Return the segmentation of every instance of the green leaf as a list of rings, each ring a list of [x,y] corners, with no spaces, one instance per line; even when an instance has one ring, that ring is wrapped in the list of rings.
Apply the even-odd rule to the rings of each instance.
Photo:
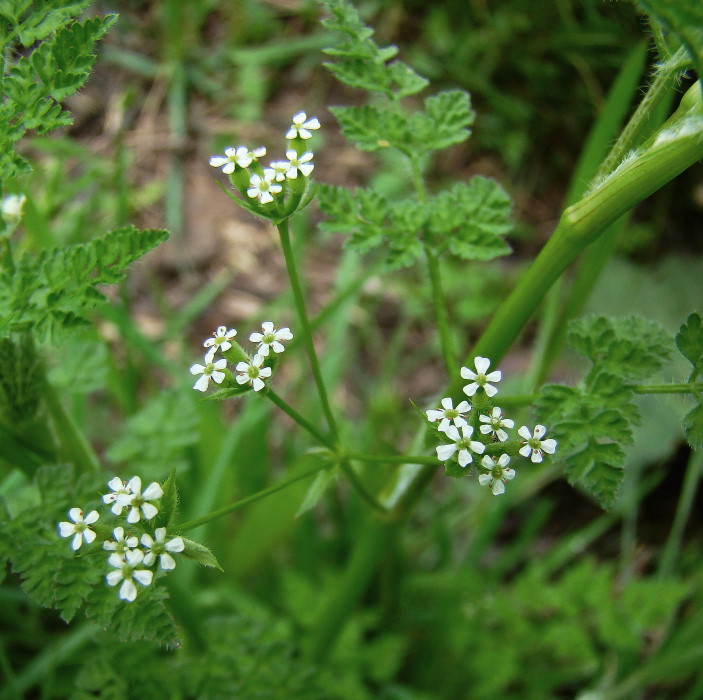
[[[606,372],[626,380],[643,380],[649,378],[664,365],[671,352],[671,340],[667,332],[658,323],[636,316],[618,318],[590,315],[569,323],[568,340],[574,349],[591,360],[593,367],[589,376],[594,379],[600,372]]]
[[[567,475],[571,481],[581,483],[605,509],[613,505],[624,474],[625,453],[617,443],[599,443],[591,442],[582,451],[571,456],[567,461]]]
[[[4,266],[0,267],[0,334],[31,331],[35,339],[48,340],[60,333],[89,323],[87,312],[105,301],[104,295],[97,289],[97,285],[117,283],[125,277],[128,266],[169,236],[164,230],[139,230],[132,226],[126,226],[86,243],[43,251],[37,256],[25,252],[13,269]]]
[[[183,537],[185,548],[182,555],[189,558],[204,566],[219,569],[217,570],[223,571],[223,570],[213,553],[205,546],[192,540]]]
[[[338,479],[338,474],[336,470],[330,468],[322,471],[317,474],[312,484],[308,489],[302,502],[295,516],[296,518],[301,516],[316,506],[328,490]]]
[[[511,199],[500,184],[489,178],[476,176],[467,183],[458,183],[449,190],[440,193],[431,200],[428,221],[429,239],[434,247],[440,249],[447,248],[456,256],[466,260],[489,260],[511,252],[511,248],[501,237],[512,228],[510,218],[512,206]]]
[[[329,107],[330,110],[340,124],[343,136],[362,150],[373,151],[394,147],[409,156],[413,154],[413,141],[407,116],[396,108],[382,108],[366,105],[359,107]]]
[[[441,150],[454,144],[462,142],[468,138],[471,132],[469,127],[474,123],[475,115],[471,107],[469,94],[461,90],[448,90],[427,98],[424,102],[425,110],[424,114],[419,112],[419,117],[410,122],[417,151]]]
[[[326,54],[334,57],[336,61],[324,63],[326,67],[341,81],[353,87],[379,92],[390,98],[399,99],[417,93],[427,85],[427,80],[420,76],[407,65],[399,61],[388,63],[397,53],[397,48],[393,46],[381,48],[373,40],[373,30],[362,23],[357,11],[352,4],[343,0],[322,0],[330,15],[321,21],[324,26],[340,35],[339,40],[334,47],[323,50]]]
[[[167,531],[171,533],[177,515],[178,503],[178,495],[176,483],[176,475],[174,470],[170,475],[162,487],[163,491],[163,495],[160,500],[159,510],[153,527],[166,527]]]
[[[19,343],[10,338],[0,338],[0,415],[4,415],[15,427],[32,420],[37,412],[43,386],[43,368],[30,337],[26,336]]]
[[[683,418],[684,433],[690,446],[695,449],[703,449],[703,404],[698,404]]]
[[[703,319],[699,313],[691,313],[684,324],[680,328],[675,337],[675,342],[678,349],[685,358],[693,365],[694,369],[703,370]]]

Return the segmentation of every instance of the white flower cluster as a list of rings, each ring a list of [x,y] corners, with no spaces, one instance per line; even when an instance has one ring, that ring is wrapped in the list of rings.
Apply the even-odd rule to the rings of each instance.
[[[246,189],[247,196],[253,199],[258,199],[261,205],[274,202],[274,196],[283,192],[283,183],[287,180],[296,180],[300,174],[304,177],[309,177],[314,169],[313,159],[314,153],[304,148],[304,142],[312,137],[312,131],[320,128],[320,121],[316,117],[308,118],[305,112],[300,112],[292,117],[292,124],[286,134],[289,144],[286,154],[287,160],[272,161],[267,169],[258,164],[259,159],[266,155],[266,147],[261,147],[250,151],[246,146],[230,147],[225,150],[224,156],[212,156],[209,162],[212,167],[222,168],[224,174],[233,175],[238,169],[247,171],[249,176],[248,185]]]
[[[455,407],[451,398],[442,398],[440,408],[426,411],[427,419],[433,423],[437,423],[437,429],[449,442],[436,447],[437,458],[444,463],[455,458],[461,468],[465,468],[474,463],[474,457],[483,456],[478,464],[479,472],[478,480],[481,485],[490,487],[494,496],[504,493],[506,483],[515,477],[515,470],[509,467],[511,458],[508,453],[511,449],[534,463],[542,462],[544,453],[554,454],[557,446],[556,439],[543,439],[547,429],[539,424],[531,432],[527,426],[519,427],[518,434],[523,440],[510,442],[507,430],[514,428],[514,420],[505,417],[500,407],[491,405],[483,396],[490,400],[499,392],[495,385],[503,378],[500,371],[489,372],[490,359],[478,356],[474,359],[475,371],[463,366],[460,371],[460,377],[471,381],[463,389],[464,393],[475,402],[480,397],[478,414],[472,422],[469,417],[473,407],[469,401],[463,400]],[[506,451],[491,449],[491,455],[485,454],[488,447],[499,443]],[[476,427],[479,434],[473,435]]]
[[[106,563],[114,569],[106,575],[106,582],[112,587],[120,583],[119,597],[128,602],[134,601],[137,595],[136,582],[145,587],[152,583],[155,572],[147,568],[154,565],[158,559],[160,569],[165,572],[175,568],[176,562],[172,555],[184,551],[185,545],[182,537],[167,538],[166,528],[161,527],[153,529],[153,536],[145,530],[143,523],[150,521],[160,512],[155,504],[163,495],[163,489],[157,482],[153,482],[143,490],[140,476],[134,476],[126,483],[116,476],[107,483],[111,491],[101,497],[104,503],[111,506],[110,510],[116,517],[124,517],[128,525],[132,526],[132,530],[126,532],[123,526],[114,527],[110,538],[103,541],[103,549],[111,552]],[[72,522],[65,521],[58,524],[60,537],[73,537],[71,546],[74,551],[78,550],[84,542],[91,545],[98,535],[90,526],[95,524],[101,516],[96,509],[85,515],[80,508],[71,508],[68,515]],[[142,549],[138,548],[141,541]]]
[[[264,365],[271,351],[277,354],[283,353],[285,348],[282,342],[291,340],[293,335],[288,327],[276,329],[271,321],[262,322],[262,332],[252,332],[248,340],[257,344],[254,355],[247,360],[238,362],[235,367],[236,374],[235,381],[240,385],[250,384],[254,391],[260,391],[265,385],[264,380],[272,375],[272,368]],[[204,364],[195,364],[189,369],[192,375],[201,375],[192,388],[202,392],[206,391],[211,380],[220,385],[225,378],[226,358],[222,357],[216,360],[215,355],[218,350],[225,352],[232,347],[232,341],[237,334],[235,329],[228,329],[224,326],[219,326],[211,338],[206,339],[203,344],[208,349],[204,357]]]

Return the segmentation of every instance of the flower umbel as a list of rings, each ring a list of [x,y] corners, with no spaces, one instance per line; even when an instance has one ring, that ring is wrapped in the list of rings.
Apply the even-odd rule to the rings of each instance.
[[[538,463],[543,462],[543,453],[554,454],[557,446],[557,441],[553,439],[541,440],[546,433],[546,427],[539,424],[535,426],[533,435],[527,427],[523,426],[518,430],[518,434],[523,438],[523,445],[518,452],[523,456],[529,457],[533,463]]]
[[[265,385],[263,379],[270,377],[272,372],[271,367],[262,367],[265,358],[262,354],[257,354],[248,362],[239,362],[236,366],[236,371],[240,373],[235,377],[238,384],[243,385],[249,383],[253,388],[257,392],[264,388]]]
[[[285,349],[283,345],[280,341],[285,340],[285,341],[292,340],[293,336],[289,328],[287,327],[275,329],[273,322],[267,321],[262,323],[262,333],[256,332],[251,333],[249,337],[250,342],[258,343],[256,353],[266,358],[269,354],[270,348],[276,353],[282,353]]]
[[[282,186],[275,183],[276,173],[270,168],[264,169],[263,177],[257,174],[252,175],[250,179],[250,186],[247,190],[247,195],[251,198],[258,198],[261,204],[269,203],[273,201],[273,195],[282,192]]]
[[[489,472],[480,474],[478,478],[480,484],[484,486],[490,486],[494,495],[499,495],[505,492],[505,483],[515,477],[515,471],[507,466],[510,461],[510,457],[506,454],[502,454],[498,459],[485,455],[481,461],[481,466]]]
[[[154,518],[159,512],[157,507],[150,502],[158,499],[163,496],[163,490],[157,482],[153,482],[142,492],[141,477],[135,476],[126,484],[132,493],[129,504],[130,510],[126,520],[130,523],[135,523],[139,521],[142,515],[148,520]]]
[[[99,513],[94,509],[84,517],[84,512],[79,508],[75,507],[70,509],[68,513],[72,523],[64,521],[58,524],[60,537],[69,537],[73,535],[72,548],[75,551],[81,547],[84,539],[87,544],[91,543],[95,540],[96,536],[95,532],[88,527],[99,519]]]
[[[139,567],[143,564],[144,554],[141,550],[126,550],[123,557],[115,552],[109,556],[108,563],[116,569],[107,574],[106,579],[109,586],[115,586],[122,581],[118,597],[128,602],[134,601],[137,594],[137,589],[134,583],[136,581],[144,586],[150,585],[153,579],[153,572]]]
[[[490,434],[496,437],[499,441],[504,442],[508,440],[508,435],[504,428],[514,428],[514,421],[503,417],[500,407],[493,407],[490,416],[486,415],[480,415],[478,420],[484,424],[479,427],[482,434]]]
[[[182,537],[175,537],[166,542],[166,528],[156,528],[154,535],[155,539],[148,534],[143,534],[141,538],[141,544],[149,550],[144,557],[144,564],[151,567],[158,555],[161,569],[166,570],[171,570],[175,568],[176,562],[170,553],[178,553],[183,551],[185,547],[184,542]]]
[[[468,425],[463,425],[461,429],[462,433],[460,434],[456,426],[450,425],[444,432],[449,439],[454,441],[450,444],[441,445],[436,447],[437,456],[439,460],[443,462],[448,460],[458,451],[458,462],[461,467],[467,467],[473,460],[472,452],[479,454],[483,454],[486,446],[482,443],[471,439],[473,432],[473,427]]]
[[[225,374],[222,370],[226,367],[227,363],[226,359],[222,358],[214,362],[212,361],[214,352],[210,349],[205,358],[206,365],[198,364],[194,364],[190,369],[190,373],[194,375],[203,374],[195,383],[193,388],[203,392],[207,390],[210,379],[214,380],[219,385],[225,379]]]
[[[286,139],[291,140],[297,137],[306,140],[311,138],[312,134],[310,130],[317,130],[321,127],[319,120],[315,117],[308,119],[305,112],[300,112],[292,117],[292,124],[286,135]]]
[[[445,433],[447,429],[452,423],[458,428],[467,425],[467,422],[463,416],[471,410],[471,405],[466,401],[461,401],[454,409],[453,403],[451,398],[442,398],[441,403],[442,409],[431,409],[426,411],[427,418],[431,422],[439,422],[438,430]]]
[[[477,357],[473,360],[477,371],[475,372],[465,367],[461,367],[460,374],[462,378],[471,380],[471,383],[465,386],[462,390],[469,396],[473,396],[480,386],[484,390],[487,396],[491,397],[495,395],[498,390],[488,382],[496,382],[500,381],[502,376],[500,371],[494,371],[486,375],[486,373],[490,366],[490,359],[482,357]]]

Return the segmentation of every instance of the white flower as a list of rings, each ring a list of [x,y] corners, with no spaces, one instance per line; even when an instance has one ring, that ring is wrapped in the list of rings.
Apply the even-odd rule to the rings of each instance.
[[[71,547],[75,551],[81,547],[84,538],[88,545],[96,539],[96,533],[87,526],[94,523],[99,519],[99,513],[95,510],[88,513],[85,517],[81,509],[76,507],[69,510],[69,516],[73,522],[69,522],[63,521],[58,524],[60,536],[65,538],[74,535]]]
[[[131,492],[127,489],[126,485],[120,478],[116,476],[107,483],[113,493],[109,493],[102,496],[102,499],[105,504],[113,503],[111,510],[115,515],[120,515],[122,511],[128,504],[131,497]]]
[[[298,137],[305,140],[312,137],[311,129],[316,130],[320,128],[320,123],[318,119],[314,117],[308,120],[305,112],[298,112],[292,119],[292,124],[289,130],[286,134],[286,139],[290,140]]]
[[[480,426],[481,434],[491,434],[497,436],[499,441],[504,442],[508,439],[508,435],[503,428],[514,428],[514,420],[503,418],[500,407],[493,407],[490,417],[489,415],[479,415],[479,421],[485,424]]]
[[[534,434],[533,436],[527,426],[523,426],[518,430],[518,434],[524,439],[523,445],[518,452],[525,457],[530,457],[533,463],[540,463],[543,459],[543,453],[554,454],[557,446],[557,441],[553,439],[541,440],[546,432],[545,426],[537,424],[534,429]]]
[[[155,540],[149,535],[145,533],[141,538],[141,543],[149,550],[145,555],[143,560],[145,565],[150,566],[155,562],[157,556],[159,557],[161,569],[166,570],[171,570],[175,568],[176,563],[170,553],[175,553],[182,552],[185,547],[184,542],[182,537],[176,537],[166,542],[166,528],[162,527],[155,530]]]
[[[109,556],[108,563],[116,569],[107,574],[106,579],[109,586],[114,586],[123,580],[119,593],[119,598],[129,602],[135,601],[137,591],[134,580],[144,586],[150,585],[153,579],[153,572],[139,567],[143,563],[144,553],[140,550],[126,550],[123,557],[115,552]]]
[[[26,196],[23,194],[11,194],[2,199],[0,206],[0,213],[1,217],[6,223],[15,224],[19,222],[23,215],[23,210],[26,200]]]
[[[488,485],[492,487],[492,491],[494,495],[499,495],[505,492],[505,483],[515,477],[515,471],[507,466],[510,461],[508,454],[502,454],[497,460],[487,455],[482,458],[481,466],[489,471],[486,473],[480,474],[478,478],[479,482],[482,486]]]
[[[473,396],[480,386],[483,388],[488,397],[492,397],[497,393],[497,389],[487,382],[497,382],[501,380],[501,371],[494,371],[489,374],[486,373],[490,366],[490,359],[477,356],[474,360],[476,369],[476,373],[465,367],[461,367],[460,374],[463,379],[469,379],[473,381],[462,389],[469,396]]]
[[[120,555],[124,555],[125,552],[134,549],[138,546],[139,541],[136,536],[125,537],[124,529],[121,527],[116,527],[113,532],[113,539],[105,541],[103,545],[103,549],[116,552]]]
[[[209,162],[212,167],[221,167],[224,174],[230,174],[234,172],[236,166],[242,168],[246,168],[251,164],[254,154],[249,151],[247,147],[239,145],[236,149],[232,147],[225,149],[225,156],[215,156],[211,157]]]
[[[262,146],[257,148],[250,152],[253,161],[256,161],[266,155],[267,151],[266,147]]]
[[[312,163],[313,153],[311,152],[307,152],[299,156],[295,150],[288,150],[285,155],[289,160],[289,168],[285,176],[290,179],[296,179],[299,171],[306,177],[309,177],[314,168],[314,164]]]
[[[254,391],[259,391],[265,387],[263,379],[270,377],[272,372],[270,367],[262,367],[265,357],[257,353],[253,359],[248,362],[239,362],[236,366],[236,371],[240,373],[235,378],[238,384],[242,385],[248,383],[252,385]]]
[[[148,501],[159,500],[163,495],[163,491],[160,485],[156,482],[152,482],[142,493],[141,488],[141,477],[135,476],[126,484],[132,493],[129,504],[130,510],[126,521],[130,523],[135,523],[139,521],[142,513],[145,519],[149,520],[155,517],[158,512],[158,508]]]
[[[271,168],[265,168],[263,178],[257,174],[252,175],[250,179],[250,186],[247,193],[250,198],[258,198],[261,204],[269,203],[273,201],[273,195],[282,191],[282,186],[274,182],[276,174]]]
[[[458,451],[458,462],[460,466],[465,467],[473,461],[470,450],[477,454],[483,454],[485,450],[485,444],[470,439],[473,433],[473,427],[468,425],[462,425],[462,435],[455,425],[450,425],[445,431],[446,436],[454,442],[450,444],[437,446],[436,451],[439,460],[444,462],[450,459],[454,453]]]
[[[209,351],[205,357],[206,365],[194,364],[190,369],[190,373],[194,375],[199,374],[203,375],[194,384],[193,388],[203,392],[207,390],[210,379],[214,380],[218,384],[222,383],[225,377],[225,373],[221,371],[227,366],[227,360],[223,358],[213,362],[213,351]]]
[[[270,168],[274,173],[274,177],[275,181],[280,182],[286,179],[286,174],[290,168],[290,163],[287,161],[275,161],[270,163]]]
[[[206,355],[206,360],[212,361],[217,348],[224,352],[232,347],[231,340],[237,335],[237,331],[234,329],[227,330],[226,326],[219,326],[213,334],[214,337],[206,339],[203,344],[205,348],[211,348]]]
[[[285,340],[291,340],[293,336],[289,328],[285,327],[280,329],[275,329],[273,322],[267,321],[262,323],[262,327],[263,333],[254,332],[248,337],[251,342],[258,343],[256,354],[266,357],[269,355],[269,349],[273,349],[274,353],[282,353],[285,349],[280,341]]]
[[[463,415],[472,409],[468,401],[461,401],[455,409],[451,398],[442,398],[441,403],[442,409],[432,409],[426,411],[427,418],[431,422],[441,421],[437,429],[443,433],[452,423],[458,428],[468,424]]]

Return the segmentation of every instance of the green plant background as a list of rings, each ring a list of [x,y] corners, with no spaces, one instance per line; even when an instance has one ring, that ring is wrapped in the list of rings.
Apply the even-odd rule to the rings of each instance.
[[[11,572],[0,588],[0,678],[3,698],[377,698],[390,699],[698,698],[703,695],[703,636],[700,455],[686,448],[679,425],[689,406],[683,398],[645,397],[619,501],[608,513],[563,481],[557,464],[521,474],[504,498],[494,499],[472,484],[437,478],[411,516],[395,527],[380,527],[346,484],[330,490],[314,509],[296,517],[309,485],[304,481],[192,533],[215,552],[225,573],[184,563],[165,581],[174,622],[153,621],[167,646],[119,640],[119,630],[78,617],[68,626],[30,600]],[[67,102],[75,123],[57,135],[28,138],[22,151],[35,169],[17,182],[28,198],[20,246],[27,251],[90,240],[106,229],[128,225],[170,229],[173,237],[133,268],[83,334],[49,347],[49,377],[66,410],[87,437],[109,475],[79,486],[94,497],[111,474],[161,480],[176,471],[182,519],[195,518],[317,465],[307,439],[265,401],[199,402],[187,371],[205,338],[223,322],[245,337],[265,318],[294,325],[281,252],[269,228],[228,204],[207,157],[236,142],[275,148],[292,114],[303,109],[324,122],[315,153],[318,180],[349,187],[371,182],[390,199],[408,188],[408,176],[391,156],[355,152],[341,137],[327,106],[358,102],[360,94],[337,84],[321,66],[320,51],[331,43],[315,2],[128,0],[94,3],[92,12],[121,14],[99,49],[98,62],[87,87]],[[357,5],[383,44],[396,43],[404,60],[441,87],[469,89],[477,117],[471,142],[451,148],[430,174],[437,185],[480,174],[497,178],[515,198],[514,256],[489,263],[449,264],[445,270],[446,292],[464,349],[468,349],[553,227],[563,204],[581,184],[574,174],[588,132],[605,109],[626,114],[647,79],[644,17],[630,4],[568,0],[487,2],[454,0],[434,3],[388,0]],[[310,208],[293,223],[294,247],[304,265],[310,304],[324,334],[322,368],[336,402],[350,419],[350,439],[362,452],[389,452],[415,431],[408,399],[424,407],[446,382],[419,272],[384,273],[316,229],[320,213]],[[657,321],[672,335],[701,302],[703,186],[700,167],[694,167],[637,208],[622,228],[594,293],[583,301],[583,311],[620,315],[639,313]],[[502,364],[507,394],[528,392],[536,328],[531,324]],[[322,421],[304,364],[293,347],[278,382],[306,415]],[[18,472],[4,450],[0,457],[0,493],[31,503],[37,486]],[[679,551],[664,553],[682,489],[695,500]],[[567,350],[554,365],[550,379],[571,384],[587,371],[586,363]],[[612,96],[611,84],[628,60],[642,80]],[[349,617],[337,636],[328,637],[324,622],[334,606]],[[681,356],[662,370],[662,381],[679,381],[689,369]],[[340,601],[357,584],[364,590],[349,612]],[[56,519],[63,517],[60,495],[71,490],[70,482],[56,489]],[[373,572],[353,568],[364,547]],[[383,482],[371,464],[363,475],[367,483]]]

